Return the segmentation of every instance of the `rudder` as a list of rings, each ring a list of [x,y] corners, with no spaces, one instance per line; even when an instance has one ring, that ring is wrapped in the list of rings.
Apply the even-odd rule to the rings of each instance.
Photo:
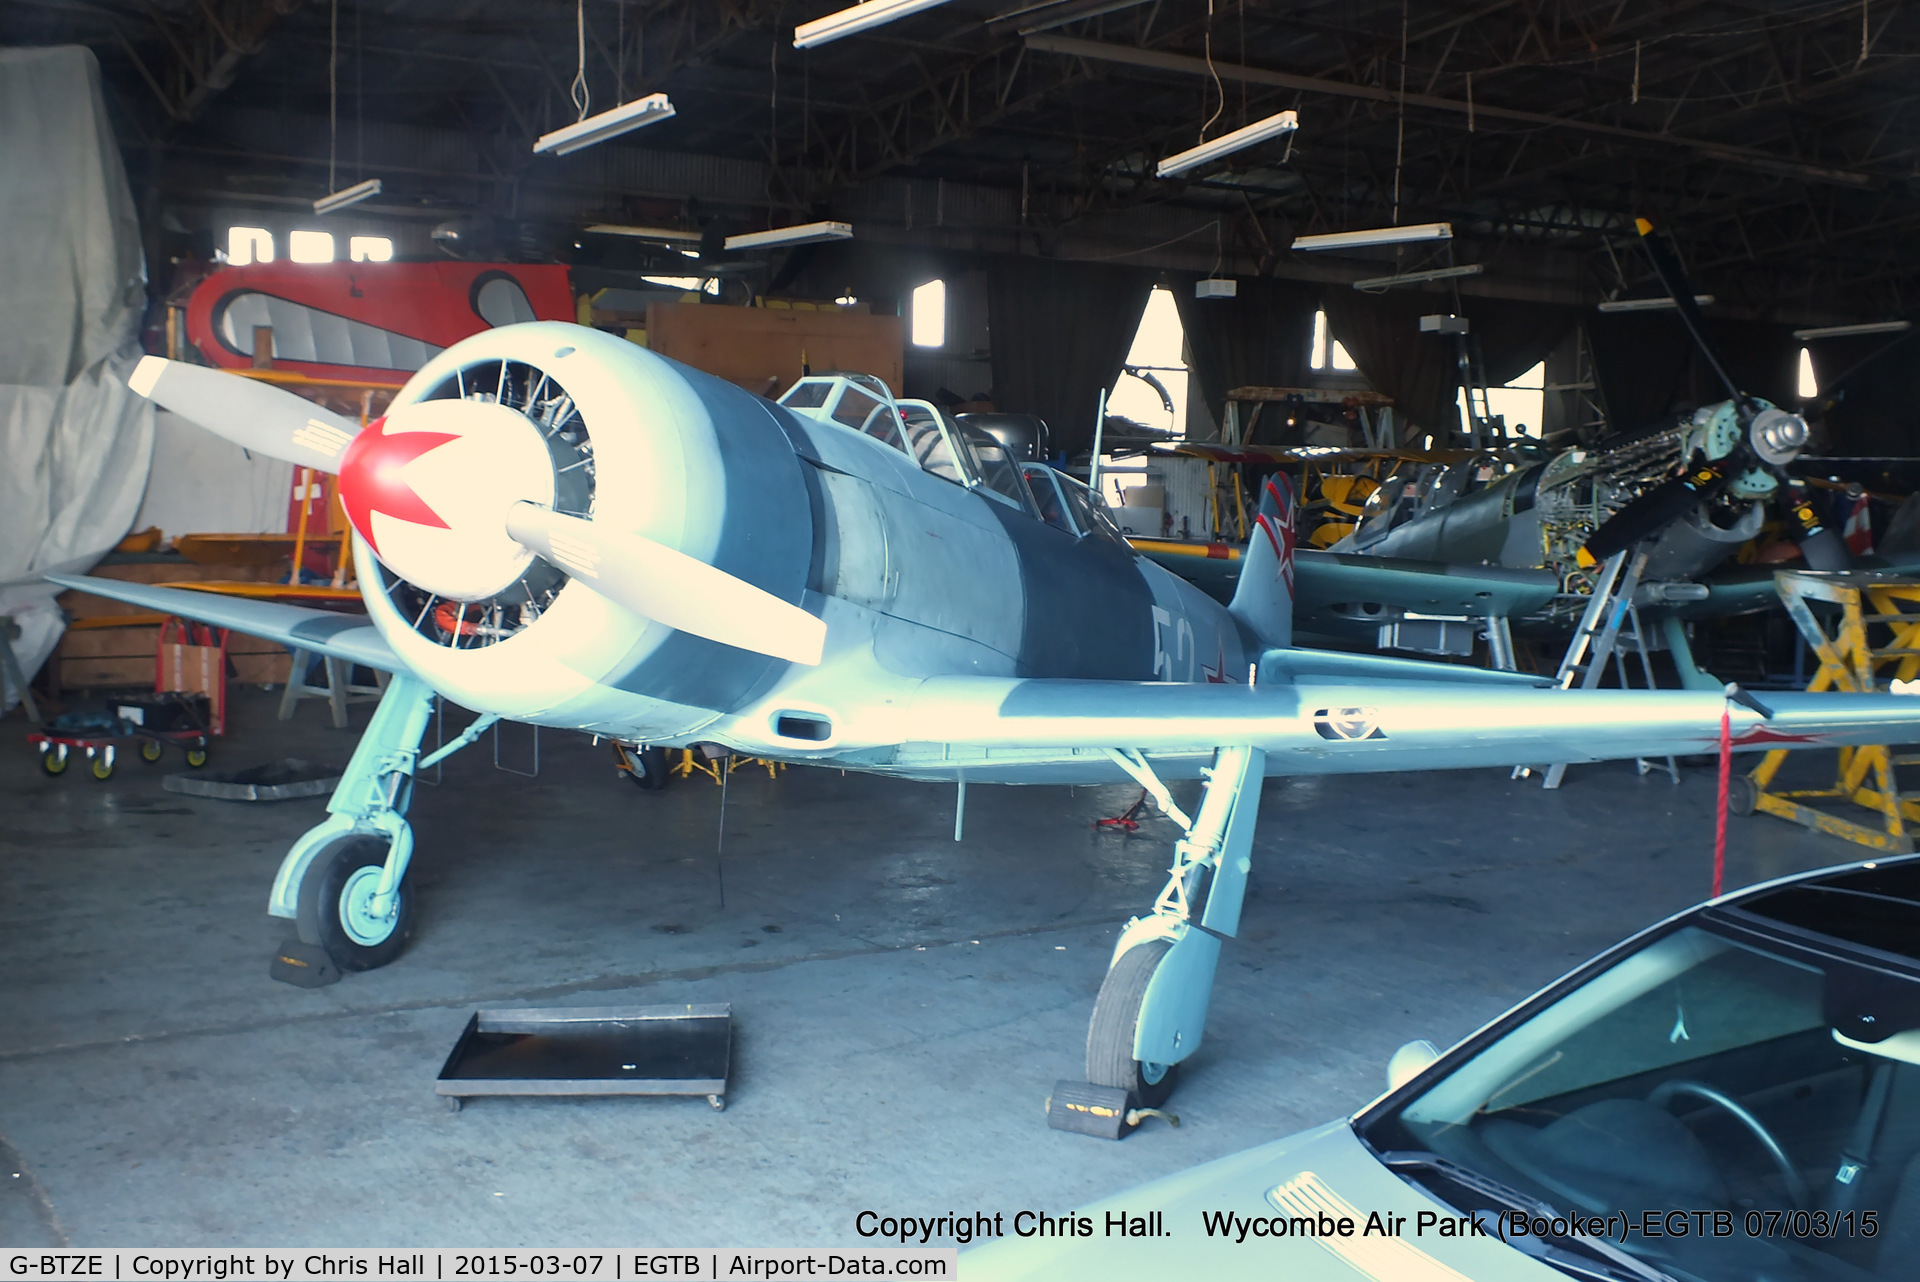
[[[1294,589],[1294,554],[1296,542],[1295,503],[1290,478],[1277,473],[1264,483],[1242,570],[1229,612],[1265,648],[1288,648],[1291,643]]]

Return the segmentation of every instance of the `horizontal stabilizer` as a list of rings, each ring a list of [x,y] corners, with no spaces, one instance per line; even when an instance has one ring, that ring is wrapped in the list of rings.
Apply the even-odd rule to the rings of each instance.
[[[409,672],[365,616],[221,595],[214,592],[165,587],[78,575],[47,575],[48,580],[71,589],[232,630],[294,648],[393,673]]]

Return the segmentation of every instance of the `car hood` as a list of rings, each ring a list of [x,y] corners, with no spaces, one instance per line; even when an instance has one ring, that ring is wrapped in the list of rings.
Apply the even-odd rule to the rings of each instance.
[[[1282,1278],[1350,1282],[1358,1277],[1393,1282],[1510,1282],[1563,1282],[1565,1276],[1491,1237],[1442,1234],[1443,1225],[1457,1224],[1457,1213],[1386,1169],[1343,1120],[1257,1147],[1143,1185],[1080,1210],[1091,1230],[1089,1236],[1016,1237],[1016,1216],[1007,1215],[1007,1236],[961,1254],[960,1275],[968,1281],[1028,1279],[1067,1282],[1134,1278],[1203,1277],[1222,1281]],[[1354,1236],[1244,1237],[1220,1233],[1220,1220],[1227,1214],[1264,1221],[1301,1214],[1308,1206],[1355,1218]],[[1118,1226],[1158,1230],[1159,1237],[1107,1233],[1110,1213]],[[1267,1196],[1275,1189],[1288,1209],[1284,1214]],[[1379,1231],[1367,1235],[1367,1217],[1376,1213]]]

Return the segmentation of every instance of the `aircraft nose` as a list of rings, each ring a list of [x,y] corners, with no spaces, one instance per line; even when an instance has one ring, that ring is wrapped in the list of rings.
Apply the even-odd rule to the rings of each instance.
[[[412,583],[442,597],[468,601],[482,599],[507,587],[523,572],[532,554],[506,533],[506,513],[519,500],[550,506],[554,500],[555,474],[551,457],[535,425],[517,410],[499,404],[460,400],[435,400],[404,405],[371,424],[348,446],[340,470],[340,494],[350,522],[390,569]]]
[[[1785,411],[1771,408],[1762,411],[1754,418],[1750,431],[1750,439],[1755,452],[1765,462],[1776,464],[1791,461],[1806,444],[1809,434],[1807,423],[1801,416]]]

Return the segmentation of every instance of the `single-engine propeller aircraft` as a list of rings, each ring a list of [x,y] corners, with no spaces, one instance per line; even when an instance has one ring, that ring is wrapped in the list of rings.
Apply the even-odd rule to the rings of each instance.
[[[1247,568],[1229,608],[1135,554],[1086,489],[1039,465],[1019,466],[993,438],[859,374],[804,377],[776,403],[599,331],[553,321],[494,328],[452,345],[422,367],[366,430],[287,392],[234,374],[147,357],[129,380],[136,390],[246,448],[339,475],[368,618],[86,577],[58,577],[63,585],[257,635],[394,674],[321,823],[297,840],[279,868],[268,906],[348,971],[384,966],[401,954],[413,915],[407,812],[414,775],[503,718],[603,735],[636,748],[712,741],[748,755],[929,780],[1021,783],[1139,781],[1185,832],[1154,908],[1123,930],[1093,1013],[1086,1052],[1089,1079],[1157,1103],[1171,1090],[1176,1066],[1199,1046],[1220,942],[1236,932],[1263,778],[1280,775],[1490,766],[1713,751],[1725,700],[1716,692],[1565,692],[1517,674],[1291,648],[1294,530],[1285,481],[1266,487]],[[1734,710],[1740,748],[1900,742],[1920,735],[1920,703],[1888,695],[1779,695],[1770,720]],[[419,752],[437,694],[482,714],[453,744]],[[1207,779],[1196,815],[1175,804],[1167,780]]]
[[[1709,340],[1689,281],[1650,223],[1639,220],[1640,240],[1689,334],[1728,398],[1589,446],[1548,454],[1536,446],[1520,457],[1499,450],[1402,464],[1371,492],[1352,532],[1324,551],[1302,551],[1296,569],[1296,627],[1315,637],[1434,652],[1467,653],[1475,631],[1509,622],[1536,633],[1573,630],[1609,556],[1631,546],[1646,554],[1635,600],[1649,622],[1660,621],[1684,676],[1696,675],[1680,621],[1761,609],[1776,603],[1772,568],[1726,567],[1725,563],[1760,532],[1771,508],[1778,510],[1809,569],[1835,572],[1854,568],[1846,543],[1818,514],[1806,485],[1789,472],[1811,435],[1804,417],[1742,392]],[[1141,550],[1226,601],[1234,590],[1238,548],[1151,542]],[[1160,449],[1271,465],[1282,457],[1313,453],[1242,447],[1180,444]],[[1920,569],[1920,556],[1909,555],[1873,568]]]

